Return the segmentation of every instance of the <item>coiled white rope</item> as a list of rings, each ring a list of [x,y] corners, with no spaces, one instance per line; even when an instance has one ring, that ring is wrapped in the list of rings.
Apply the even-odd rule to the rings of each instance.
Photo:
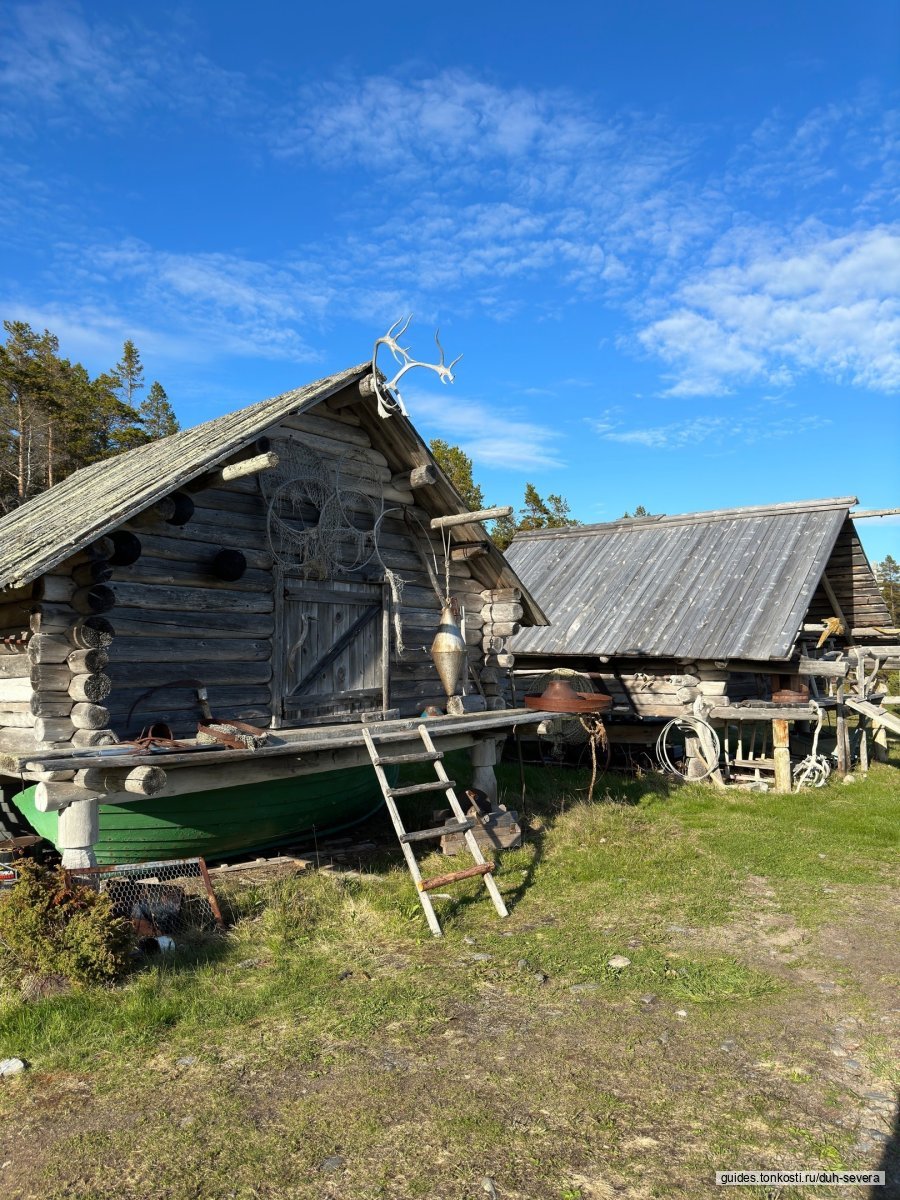
[[[710,777],[718,769],[721,745],[718,735],[713,727],[698,717],[685,715],[670,720],[661,730],[656,743],[656,757],[662,769],[684,780],[700,781]],[[708,734],[713,751],[711,763],[707,763],[707,769],[703,774],[692,776],[686,775],[675,766],[670,757],[668,743],[669,736],[673,729],[689,736],[693,734],[700,740],[702,730],[704,734]],[[700,758],[705,764],[707,758]]]
[[[817,753],[819,735],[823,725],[824,717],[824,709],[814,701],[810,701],[817,713],[817,725],[814,733],[811,753],[794,766],[792,774],[795,792],[807,788],[820,788],[826,783],[831,773],[831,761],[829,757]]]

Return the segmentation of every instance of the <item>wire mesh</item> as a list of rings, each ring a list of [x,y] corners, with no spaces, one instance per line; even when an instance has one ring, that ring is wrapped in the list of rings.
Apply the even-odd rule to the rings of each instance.
[[[159,862],[80,868],[65,872],[68,884],[90,887],[108,895],[116,915],[131,921],[138,937],[188,939],[223,927],[220,909],[203,858],[190,858]]]

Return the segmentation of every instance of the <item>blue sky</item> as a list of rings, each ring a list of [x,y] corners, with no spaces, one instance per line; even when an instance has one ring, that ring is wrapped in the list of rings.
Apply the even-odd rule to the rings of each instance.
[[[162,380],[183,423],[194,423],[368,358],[373,342],[400,315],[415,313],[407,341],[425,359],[437,325],[449,356],[464,353],[450,389],[422,371],[407,376],[404,397],[422,433],[459,442],[472,456],[489,502],[519,502],[525,481],[564,494],[583,521],[611,520],[636,504],[667,512],[855,493],[866,508],[900,505],[900,8],[894,3],[691,2],[495,5],[200,3],[53,3],[0,7],[0,314],[54,329],[65,353],[100,371],[115,361],[126,336],[139,344],[149,377]],[[900,521],[861,525],[870,556],[900,555]]]

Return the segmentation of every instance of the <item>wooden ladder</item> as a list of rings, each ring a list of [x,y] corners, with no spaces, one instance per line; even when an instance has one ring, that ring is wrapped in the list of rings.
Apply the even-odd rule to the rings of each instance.
[[[363,737],[403,853],[431,932],[436,937],[442,936],[442,931],[428,892],[466,878],[481,876],[497,912],[502,918],[509,915],[493,876],[495,864],[484,859],[472,830],[475,822],[467,817],[455,793],[455,782],[448,777],[442,763],[443,754],[435,748],[426,725],[419,725],[416,731],[423,744],[423,750],[390,756],[381,755],[381,747],[387,741],[410,741],[410,733],[383,735],[377,745],[368,728],[362,726]],[[426,879],[421,876],[411,843],[439,838],[451,833],[463,833],[468,851],[476,864],[472,867]],[[455,819],[442,826],[407,832],[404,826],[394,799],[430,791],[444,791]],[[434,781],[400,787],[392,787],[384,771],[384,767],[431,762],[437,775]]]

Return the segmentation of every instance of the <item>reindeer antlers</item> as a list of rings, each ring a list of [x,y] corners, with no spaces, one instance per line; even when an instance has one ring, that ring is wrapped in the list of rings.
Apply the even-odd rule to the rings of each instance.
[[[412,319],[412,313],[404,321],[399,320],[390,327],[386,334],[376,340],[373,350],[372,362],[373,384],[378,403],[379,414],[385,418],[397,412],[407,415],[405,407],[397,385],[405,373],[415,367],[421,367],[435,371],[443,384],[454,382],[453,368],[464,355],[457,356],[449,365],[445,365],[445,353],[439,339],[439,329],[435,333],[435,341],[440,353],[440,360],[438,364],[427,363],[412,359],[409,350],[400,346],[398,339],[403,337]],[[402,364],[391,380],[380,383],[376,361],[379,347],[383,345],[387,347],[396,362]]]

